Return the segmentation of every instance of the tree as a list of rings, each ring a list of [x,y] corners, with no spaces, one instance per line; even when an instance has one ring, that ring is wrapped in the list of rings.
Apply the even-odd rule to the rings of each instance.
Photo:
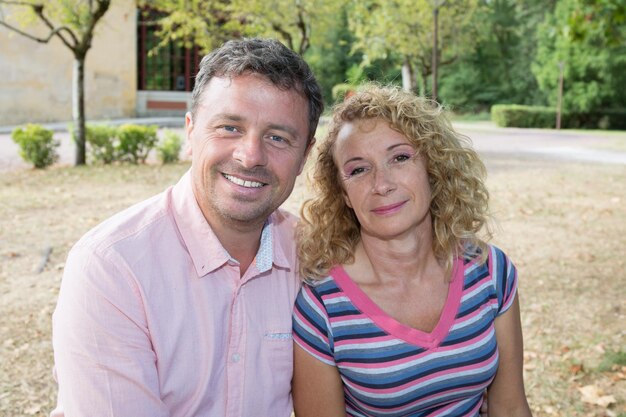
[[[163,47],[170,43],[180,44],[187,48],[198,46],[203,52],[207,53],[227,40],[231,38],[240,36],[232,19],[230,2],[225,0],[190,0],[182,2],[178,0],[140,0],[139,4],[143,9],[142,13],[149,14],[153,20],[152,24],[158,27],[157,34],[161,41],[157,47]]]
[[[314,36],[323,34],[340,13],[343,5],[343,0],[232,0],[232,11],[235,21],[240,23],[241,30],[244,35],[255,36],[276,36],[282,40],[285,45],[299,54],[304,56],[314,42]]]
[[[352,44],[354,40],[352,35],[348,29],[348,17],[345,5],[338,14],[331,16],[335,20],[330,22],[327,29],[316,31],[312,43],[305,55],[306,60],[315,74],[321,86],[325,101],[328,105],[333,104],[333,98],[332,89],[337,85],[342,84],[347,81],[358,82],[354,78],[359,78],[357,72],[364,72],[359,66],[361,59],[360,54],[351,54]]]
[[[342,1],[329,0],[191,0],[183,2],[176,0],[144,0],[140,4],[165,13],[163,17],[156,22],[161,28],[159,35],[167,42],[181,42],[187,45],[196,44],[206,53],[227,39],[245,36],[272,36],[281,39],[285,45],[301,55],[305,54],[311,45],[315,30],[329,24],[341,9]]]
[[[593,19],[595,9],[599,4],[590,4],[585,0],[559,0],[553,14],[546,17],[538,32],[538,51],[532,68],[541,89],[546,95],[551,105],[556,105],[559,76],[559,63],[564,62],[564,83],[563,106],[565,111],[585,113],[603,108],[622,107],[626,106],[626,99],[623,93],[626,89],[626,45],[620,42],[615,42],[615,36],[606,36],[611,33],[617,34],[624,33],[624,29],[620,28],[621,32],[607,31],[607,25],[611,25],[611,20]],[[571,17],[581,14],[590,18],[587,24],[580,28],[578,20]],[[577,31],[584,33],[584,37],[576,35]]]
[[[545,104],[545,96],[539,89],[534,75],[531,70],[531,64],[537,50],[536,37],[537,28],[547,15],[553,12],[554,6],[553,2],[542,0],[480,0],[472,19],[471,25],[479,32],[476,37],[473,49],[461,53],[456,61],[442,69],[439,95],[443,101],[461,111],[488,111],[491,105],[498,103],[535,104]]]
[[[596,36],[599,32],[606,43],[612,46],[624,45],[626,42],[626,3],[622,0],[578,0],[576,6],[569,14],[569,26],[570,30],[569,35],[573,41],[581,41],[586,39],[591,36]]]
[[[432,74],[434,61],[439,66],[447,65],[455,61],[461,51],[471,50],[475,41],[474,29],[470,24],[472,16],[476,8],[477,0],[448,0],[443,9],[441,1],[425,0],[369,0],[354,3],[352,7],[350,25],[356,39],[355,50],[363,53],[365,65],[376,59],[387,59],[394,60],[398,66],[402,66],[403,87],[413,90],[419,85],[420,94],[425,94],[428,75]],[[437,58],[433,59],[435,41],[434,34],[434,15],[438,18]]]
[[[96,25],[101,19],[110,7],[111,0],[65,0],[54,2],[9,0],[0,0],[0,25],[14,32],[40,43],[47,43],[54,38],[59,39],[72,53],[74,57],[72,94],[73,98],[72,112],[74,125],[76,130],[76,146],[75,165],[84,165],[86,160],[85,135],[85,111],[84,88],[85,58],[91,47]],[[23,24],[11,21],[11,16],[21,13],[23,18],[27,20],[36,20],[42,23],[48,31],[47,35],[41,36],[26,31]]]
[[[434,100],[438,100],[438,64],[440,59],[438,42],[439,40],[439,13],[442,8],[446,6],[447,0],[433,0],[431,4],[433,13],[433,32],[432,37],[433,41],[432,60],[432,88],[431,95]]]

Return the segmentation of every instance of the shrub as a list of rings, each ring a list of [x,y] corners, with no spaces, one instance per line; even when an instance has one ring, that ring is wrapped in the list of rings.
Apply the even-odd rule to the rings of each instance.
[[[335,103],[340,102],[351,96],[356,91],[358,87],[354,85],[345,83],[340,83],[342,84],[337,84],[332,87],[332,97]]]
[[[544,128],[554,128],[556,124],[556,109],[547,107],[514,105],[502,104],[492,106],[491,111],[491,116],[492,120],[496,125],[501,127]],[[561,128],[567,128],[600,129],[626,129],[626,109],[599,109],[590,112],[582,113],[563,112],[561,119]]]
[[[37,168],[42,169],[52,164],[58,159],[58,155],[55,150],[59,145],[58,141],[54,140],[53,135],[53,131],[36,124],[28,124],[23,128],[17,128],[12,131],[12,139],[20,148],[20,155],[24,160],[33,164]]]
[[[86,140],[89,147],[90,155],[94,161],[106,164],[109,164],[115,161],[117,157],[116,140],[117,132],[117,128],[113,126],[101,125],[86,125]]]
[[[118,153],[120,160],[127,161],[134,163],[145,163],[149,153],[153,149],[157,142],[157,125],[146,126],[126,124],[118,128]]]
[[[528,128],[532,127],[539,128],[554,128],[556,124],[556,111],[554,108],[535,106],[516,105],[504,104],[499,104],[491,107],[491,116],[492,120],[497,126],[504,127],[519,127]]]
[[[180,135],[172,131],[168,130],[164,132],[164,137],[161,142],[157,148],[159,159],[163,164],[178,162],[179,158],[180,151],[182,146],[182,139]]]
[[[584,113],[579,113],[567,114],[565,120],[565,127],[570,128],[595,129],[626,130],[626,109],[599,109]]]

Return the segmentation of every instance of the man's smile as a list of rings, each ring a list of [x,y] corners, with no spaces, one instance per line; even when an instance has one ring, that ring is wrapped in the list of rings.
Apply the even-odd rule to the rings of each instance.
[[[242,186],[248,188],[258,188],[262,187],[267,184],[265,184],[260,182],[254,181],[245,180],[234,176],[233,175],[225,174],[221,174],[229,181],[237,185]]]

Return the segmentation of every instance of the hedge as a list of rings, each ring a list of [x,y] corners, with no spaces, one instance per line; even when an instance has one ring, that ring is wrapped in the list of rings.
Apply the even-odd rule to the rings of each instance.
[[[491,116],[492,120],[497,126],[504,127],[539,128],[554,128],[556,124],[556,109],[548,107],[518,105],[506,104],[498,104],[491,107]],[[595,111],[586,113],[563,113],[561,119],[561,127],[566,128],[599,129],[606,129],[621,130],[626,129],[626,109],[599,109]]]

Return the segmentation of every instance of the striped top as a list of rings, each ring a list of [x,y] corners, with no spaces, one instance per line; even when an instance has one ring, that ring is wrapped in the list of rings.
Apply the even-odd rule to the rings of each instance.
[[[305,285],[298,296],[294,310],[293,325],[294,340],[306,351],[324,363],[337,367],[343,381],[347,415],[352,416],[478,416],[483,392],[493,379],[498,366],[498,353],[495,335],[494,320],[512,305],[516,291],[517,276],[515,267],[500,249],[490,246],[487,262],[479,266],[472,257],[456,260],[446,302],[437,326],[429,333],[406,326],[384,313],[358,286],[340,266],[330,270],[330,276],[312,285]]]

